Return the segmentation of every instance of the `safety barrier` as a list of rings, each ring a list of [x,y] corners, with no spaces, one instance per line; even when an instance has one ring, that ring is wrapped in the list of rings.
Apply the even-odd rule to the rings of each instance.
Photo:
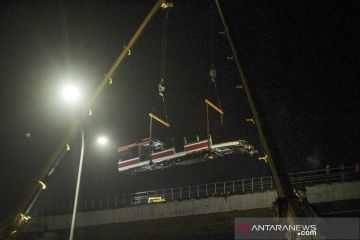
[[[187,186],[174,187],[170,188],[118,195],[103,198],[85,199],[78,200],[78,212],[117,208],[121,208],[154,203],[148,203],[149,197],[160,197],[166,201],[159,204],[171,201],[176,201],[233,195],[234,194],[243,194],[262,191],[274,190],[273,180],[271,176],[260,177],[237,180]],[[347,167],[327,169],[313,171],[301,172],[289,174],[291,182],[294,186],[306,186],[310,185],[331,183],[345,181],[360,181],[360,175],[359,169],[352,166]],[[37,206],[33,211],[32,216],[47,215],[55,215],[68,213],[72,211],[73,201],[66,203],[61,203],[45,206]]]

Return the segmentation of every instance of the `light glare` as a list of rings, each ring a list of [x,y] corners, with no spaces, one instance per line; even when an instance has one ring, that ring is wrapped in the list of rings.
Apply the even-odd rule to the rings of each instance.
[[[64,87],[62,91],[62,97],[65,101],[73,103],[79,101],[81,97],[81,93],[80,91],[75,85],[69,84]]]
[[[97,143],[100,145],[106,145],[108,143],[108,139],[104,136],[100,136],[99,138],[98,136]]]

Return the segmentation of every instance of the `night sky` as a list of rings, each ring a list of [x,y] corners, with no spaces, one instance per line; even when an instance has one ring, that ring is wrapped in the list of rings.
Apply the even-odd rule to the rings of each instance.
[[[223,1],[223,9],[261,118],[265,125],[269,140],[290,171],[320,169],[328,163],[333,166],[354,164],[358,160],[359,127],[358,120],[358,89],[355,85],[359,75],[359,7],[356,1],[339,1],[331,3],[327,1],[232,1]],[[90,96],[121,50],[156,1],[10,1],[1,1],[0,118],[0,175],[0,201],[1,217],[13,207],[31,179],[36,176],[81,109],[81,103],[74,107],[60,101],[59,92],[66,79],[72,78],[84,91],[84,97]],[[254,158],[233,158],[221,163],[211,163],[132,176],[117,173],[115,149],[119,146],[129,144],[149,136],[147,113],[152,111],[163,117],[162,105],[157,93],[160,71],[161,39],[163,13],[159,12],[144,32],[113,78],[113,84],[104,91],[93,108],[94,117],[85,121],[88,142],[85,158],[83,185],[80,197],[97,196],[229,179],[237,179],[268,174],[265,164]],[[223,29],[213,1],[180,1],[170,10],[167,34],[166,73],[166,102],[171,129],[166,129],[159,125],[154,126],[154,136],[171,145],[172,139],[177,149],[182,145],[184,136],[191,142],[197,133],[202,139],[206,137],[204,97],[217,102],[214,89],[210,82],[209,69],[213,63],[217,69],[217,80],[221,102],[225,112],[223,128],[218,115],[211,113],[211,131],[214,142],[239,139],[246,139],[262,153],[254,126],[244,120],[251,117],[243,90],[235,88],[240,83],[234,62],[227,59],[231,53],[225,37],[220,33]],[[48,183],[49,190],[42,195],[41,202],[52,202],[73,196],[79,153],[79,142],[75,139],[72,148]],[[100,133],[108,135],[112,144],[102,149],[95,145],[94,138]]]

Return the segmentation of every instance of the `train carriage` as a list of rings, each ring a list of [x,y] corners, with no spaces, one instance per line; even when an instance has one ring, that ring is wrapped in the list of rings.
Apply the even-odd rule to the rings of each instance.
[[[125,146],[119,147],[117,151],[119,159],[118,162],[118,171],[121,172],[125,171],[136,172],[140,172],[165,168],[170,166],[179,165],[188,165],[204,161],[208,159],[219,158],[225,155],[232,154],[238,152],[247,153],[251,155],[257,153],[253,146],[249,144],[244,140],[232,141],[212,145],[212,140],[201,140],[191,143],[185,144],[183,152],[176,152],[174,148],[166,148],[166,145],[162,142],[156,139],[148,139],[142,139],[139,143],[135,143]]]

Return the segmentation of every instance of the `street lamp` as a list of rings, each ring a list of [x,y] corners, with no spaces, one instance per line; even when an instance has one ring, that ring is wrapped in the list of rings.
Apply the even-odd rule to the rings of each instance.
[[[81,150],[79,164],[76,186],[74,201],[72,217],[71,222],[70,234],[69,239],[72,240],[74,235],[74,230],[75,226],[76,216],[78,201],[80,186],[83,163],[85,147],[85,136],[84,129],[82,126],[81,131]],[[75,85],[70,83],[64,86],[61,91],[61,96],[62,98],[66,103],[74,105],[78,103],[81,99],[82,98],[82,94],[79,88]],[[103,144],[102,145],[106,144],[107,140],[107,139],[103,137],[98,139],[99,144]]]
[[[85,139],[84,128],[82,128],[81,131],[81,151],[79,163],[79,167],[76,186],[75,196],[73,210],[71,223],[70,234],[69,239],[72,240],[74,235],[74,232],[76,217],[77,208],[79,192],[80,188],[81,177],[83,162],[85,147]],[[80,89],[75,85],[71,84],[67,84],[62,90],[61,94],[64,101],[71,104],[75,104],[79,102],[81,100],[82,96]],[[108,141],[107,137],[103,136],[99,136],[97,139],[97,143],[102,146],[107,145]]]
[[[99,136],[97,139],[97,144],[103,146],[108,144],[108,138],[105,136]]]
[[[62,99],[66,102],[69,103],[76,103],[80,101],[82,97],[82,95],[80,89],[75,85],[70,83],[70,84],[65,85],[62,89],[61,94]]]
[[[78,201],[81,177],[83,162],[85,147],[85,139],[84,128],[82,128],[81,131],[81,150],[79,164],[77,180],[76,187],[74,203],[72,216],[71,223],[70,234],[69,239],[73,240],[74,229],[75,225],[76,213]],[[81,99],[82,95],[80,90],[79,87],[71,83],[69,83],[62,88],[61,93],[62,100],[67,103],[70,104],[74,105],[78,103]]]

